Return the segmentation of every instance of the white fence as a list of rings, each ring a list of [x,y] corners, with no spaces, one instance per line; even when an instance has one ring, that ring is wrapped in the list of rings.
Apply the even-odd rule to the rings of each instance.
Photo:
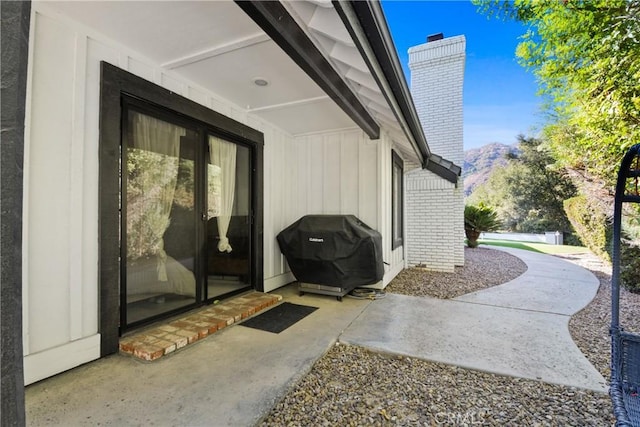
[[[552,232],[547,232],[538,234],[528,233],[496,233],[484,232],[480,234],[480,239],[495,240],[502,240],[526,242],[543,243],[557,245],[563,245],[563,233],[556,231]]]

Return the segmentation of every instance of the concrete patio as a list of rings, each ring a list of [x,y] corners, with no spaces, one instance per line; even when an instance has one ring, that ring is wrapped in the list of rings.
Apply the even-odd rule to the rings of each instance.
[[[339,341],[391,353],[396,353],[501,374],[528,378],[606,392],[606,381],[590,364],[571,340],[567,327],[570,316],[594,298],[599,283],[591,273],[570,263],[545,255],[509,249],[528,265],[528,272],[511,282],[451,300],[441,300],[388,294],[384,299],[373,301],[345,298],[341,303],[330,297],[310,294],[300,297],[293,285],[276,291],[286,301],[320,308],[279,335],[235,325],[153,362],[144,362],[120,355],[105,358],[30,386],[26,390],[27,421],[29,425],[145,425],[250,426],[259,421],[298,379],[304,376],[333,343]]]

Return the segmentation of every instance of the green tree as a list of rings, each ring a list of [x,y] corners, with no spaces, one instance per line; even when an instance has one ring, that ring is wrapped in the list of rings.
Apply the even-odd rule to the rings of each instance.
[[[546,144],[536,138],[518,135],[518,152],[509,154],[507,166],[494,170],[487,182],[481,185],[468,199],[468,203],[477,203],[481,201],[494,208],[502,220],[505,227],[510,230],[524,232],[540,232],[553,230],[570,231],[571,225],[564,211],[564,201],[576,195],[576,189],[569,178],[554,166],[555,160]]]
[[[545,135],[562,166],[583,170],[587,174],[603,179],[608,185],[612,184],[619,160],[626,149],[640,140],[640,0],[473,0],[483,12],[520,21],[530,26],[517,49],[517,54],[522,64],[532,70],[538,78],[542,94],[546,95],[548,100],[549,125],[545,129]]]
[[[477,206],[469,205],[465,205],[464,214],[465,233],[467,238],[467,243],[470,248],[476,248],[478,245],[478,239],[481,233],[485,231],[494,231],[500,228],[501,224],[495,211],[491,208],[482,204]]]

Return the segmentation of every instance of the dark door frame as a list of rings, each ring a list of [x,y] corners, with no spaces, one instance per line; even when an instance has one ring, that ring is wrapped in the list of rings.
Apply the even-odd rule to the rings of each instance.
[[[120,316],[120,238],[119,234],[121,201],[120,188],[120,147],[122,131],[122,95],[141,100],[148,104],[168,110],[200,123],[213,132],[232,141],[248,145],[252,148],[252,228],[253,242],[251,252],[252,267],[251,280],[256,290],[263,291],[263,165],[264,137],[262,133],[186,98],[103,61],[101,65],[99,163],[99,329],[101,336],[101,357],[118,351]]]
[[[23,179],[25,135],[25,107],[26,103],[27,71],[29,56],[29,34],[31,14],[31,1],[4,1],[0,6],[2,22],[0,39],[2,63],[1,82],[1,117],[2,143],[0,147],[0,181],[1,185],[0,198],[2,209],[0,216],[0,258],[1,262],[0,277],[0,298],[1,358],[0,394],[2,398],[0,413],[0,425],[25,425],[24,365],[23,360],[22,289],[23,284],[22,269],[23,241],[22,231],[23,223]]]

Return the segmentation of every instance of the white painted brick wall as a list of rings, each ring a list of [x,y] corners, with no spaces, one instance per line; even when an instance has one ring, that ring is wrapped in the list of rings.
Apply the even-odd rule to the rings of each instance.
[[[411,72],[411,90],[413,99],[431,151],[462,167],[464,157],[463,148],[463,86],[465,55],[465,36],[457,36],[423,44],[409,49],[409,65]],[[423,265],[432,270],[453,271],[455,265],[464,265],[464,206],[463,183],[461,178],[456,186],[426,170],[419,170],[407,174],[406,188],[407,248],[407,261],[410,266]]]

